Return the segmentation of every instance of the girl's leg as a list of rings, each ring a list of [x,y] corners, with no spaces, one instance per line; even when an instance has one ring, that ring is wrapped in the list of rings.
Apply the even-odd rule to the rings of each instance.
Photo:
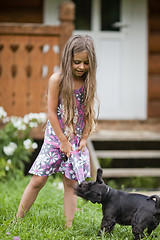
[[[72,225],[72,223],[74,216],[77,204],[77,197],[74,193],[74,189],[72,188],[76,185],[76,181],[74,180],[69,179],[65,177],[65,175],[63,176],[64,192],[64,208],[66,220],[66,227],[71,227]]]
[[[33,175],[22,196],[19,206],[17,216],[17,218],[23,218],[25,214],[30,208],[36,199],[38,193],[45,184],[48,178],[47,176],[45,177]]]

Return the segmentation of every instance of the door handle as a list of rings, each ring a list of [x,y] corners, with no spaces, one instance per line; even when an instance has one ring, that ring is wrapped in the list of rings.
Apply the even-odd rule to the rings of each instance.
[[[129,27],[129,25],[125,23],[121,22],[116,22],[112,24],[112,27],[115,28],[125,28]]]

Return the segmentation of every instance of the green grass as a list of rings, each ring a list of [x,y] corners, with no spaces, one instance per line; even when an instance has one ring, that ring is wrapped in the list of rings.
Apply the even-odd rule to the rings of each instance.
[[[18,180],[10,181],[4,184],[1,183],[0,188],[0,239],[4,239],[8,240],[13,239],[14,236],[18,236],[22,240],[49,240],[53,239],[84,240],[105,239],[114,240],[121,239],[132,240],[133,238],[132,232],[130,226],[122,226],[116,225],[112,234],[103,235],[100,237],[96,236],[101,224],[102,214],[101,209],[101,205],[97,204],[93,204],[90,202],[85,203],[82,199],[78,198],[78,208],[82,208],[82,211],[77,211],[74,219],[73,226],[70,230],[65,230],[64,226],[65,224],[64,218],[63,197],[63,190],[59,190],[56,186],[53,185],[53,182],[57,182],[57,179],[55,180],[51,177],[39,194],[37,200],[21,222],[14,224],[12,222],[16,214],[17,208],[19,204],[20,199],[25,188],[31,177],[25,177],[22,181]],[[153,239],[160,239],[160,225],[152,235]],[[151,239],[151,235],[150,237],[145,239]]]

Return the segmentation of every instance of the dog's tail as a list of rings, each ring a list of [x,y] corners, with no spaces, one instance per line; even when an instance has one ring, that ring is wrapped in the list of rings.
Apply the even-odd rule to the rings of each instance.
[[[149,197],[149,196],[147,200],[149,200],[151,199],[155,201],[155,206],[157,210],[160,212],[160,197],[158,195],[153,195]],[[155,200],[154,200],[155,199]]]

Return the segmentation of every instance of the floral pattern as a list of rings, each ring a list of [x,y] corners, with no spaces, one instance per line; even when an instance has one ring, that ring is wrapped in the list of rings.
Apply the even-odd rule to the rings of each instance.
[[[77,149],[79,146],[85,122],[84,119],[84,111],[83,100],[84,88],[83,85],[80,89],[74,90],[76,101],[77,105],[74,114],[75,114],[74,121],[74,130],[75,134],[73,133],[70,135],[69,140],[71,142],[73,149],[69,158],[67,158],[65,154],[60,150],[60,143],[48,119],[48,121],[45,133],[44,143],[43,144],[39,154],[36,159],[31,168],[29,172],[30,174],[34,174],[40,176],[48,176],[54,173],[59,172],[64,173],[67,178],[78,181],[79,183],[85,180],[85,178],[90,177],[90,164],[89,153],[87,147],[86,147],[84,152],[78,151]],[[67,134],[69,130],[67,126],[64,126],[64,120],[63,120],[65,112],[64,111],[64,107],[61,101],[61,98],[59,97],[57,112],[58,120],[59,118],[60,125],[64,134]]]

